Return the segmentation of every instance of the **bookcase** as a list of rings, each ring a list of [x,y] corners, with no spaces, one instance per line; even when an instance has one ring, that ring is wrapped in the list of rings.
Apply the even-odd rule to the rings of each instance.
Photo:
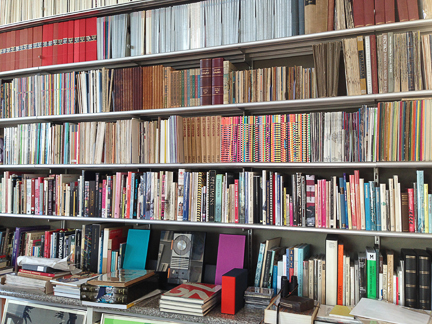
[[[161,53],[132,56],[121,58],[43,66],[0,72],[0,81],[33,75],[42,75],[102,68],[123,68],[137,66],[167,65],[177,69],[198,68],[201,59],[222,57],[246,69],[298,64],[313,67],[312,45],[361,36],[385,33],[418,30],[423,33],[430,33],[432,29],[432,19],[419,20],[377,25],[271,39]],[[258,256],[259,242],[278,236],[282,236],[282,247],[302,242],[311,243],[314,255],[325,253],[325,238],[327,234],[337,234],[343,239],[347,251],[357,252],[364,251],[365,247],[377,244],[383,248],[397,251],[404,247],[417,248],[432,247],[432,233],[418,233],[387,231],[350,230],[337,228],[296,227],[271,225],[206,222],[184,222],[173,220],[159,220],[63,216],[53,215],[29,215],[21,213],[0,213],[1,225],[8,226],[48,224],[55,228],[76,228],[86,223],[109,222],[119,224],[131,224],[137,227],[148,226],[156,233],[168,228],[177,231],[205,231],[209,234],[204,263],[214,264],[217,250],[217,238],[219,233],[247,234],[248,240],[246,266],[254,274]],[[195,171],[215,170],[222,173],[229,171],[233,173],[268,170],[290,175],[300,172],[305,174],[312,173],[318,178],[329,179],[335,175],[339,177],[345,172],[351,174],[358,169],[364,179],[380,183],[397,174],[404,189],[416,180],[416,170],[425,170],[425,183],[432,182],[431,161],[401,162],[378,162],[239,162],[217,163],[141,163],[91,164],[40,164],[4,165],[0,166],[1,171],[57,174],[62,173],[78,174],[83,170],[112,173],[120,171],[176,171],[180,169]],[[230,116],[234,115],[251,116],[262,114],[275,114],[322,111],[353,111],[363,105],[374,106],[383,102],[432,97],[432,89],[400,92],[289,100],[221,104],[125,111],[4,118],[0,120],[0,128],[13,127],[21,124],[48,123],[57,124],[102,121],[111,122],[134,118],[146,120],[155,120],[175,115],[189,117],[215,115]],[[108,15],[179,4],[179,1],[136,1],[129,3],[105,8],[43,18],[0,26],[0,33],[74,19]],[[157,246],[159,238],[157,233],[151,237],[149,259],[157,259]],[[180,1],[187,4],[192,1]]]

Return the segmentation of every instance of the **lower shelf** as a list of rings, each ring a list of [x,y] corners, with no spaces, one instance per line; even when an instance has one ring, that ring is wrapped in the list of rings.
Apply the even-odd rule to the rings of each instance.
[[[144,317],[156,319],[163,319],[180,323],[197,323],[220,324],[239,324],[260,323],[263,318],[264,310],[249,308],[243,308],[235,315],[220,314],[220,306],[216,306],[208,315],[202,317],[169,313],[159,311],[159,302],[160,296],[154,297],[148,300],[143,301],[127,310],[123,310],[107,308],[92,308],[83,306],[79,300],[62,297],[35,292],[31,292],[19,289],[7,288],[0,285],[0,298],[16,298],[28,301],[32,301],[52,305],[50,306],[68,307],[87,310],[92,312],[116,314]]]

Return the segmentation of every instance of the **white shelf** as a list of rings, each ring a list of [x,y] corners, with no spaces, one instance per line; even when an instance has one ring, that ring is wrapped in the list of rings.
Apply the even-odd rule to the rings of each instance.
[[[393,31],[397,31],[401,32],[414,29],[428,32],[432,31],[432,19],[393,23],[318,33],[242,43],[238,43],[211,47],[137,56],[131,56],[122,58],[101,60],[37,67],[25,69],[8,71],[0,73],[0,78],[8,78],[39,73],[53,73],[64,72],[74,70],[80,70],[93,69],[103,67],[123,67],[141,65],[148,65],[165,64],[177,68],[198,67],[200,59],[204,58],[219,57],[223,57],[234,62],[242,61],[265,60],[274,58],[312,54],[312,45],[324,42],[339,40],[349,37],[355,37],[359,35],[365,35]],[[65,15],[63,20],[74,19],[69,15]],[[158,1],[161,3],[171,3],[175,1]],[[37,24],[41,24],[49,22],[44,20]],[[118,4],[119,8],[125,6]],[[151,1],[142,1],[146,3]]]
[[[266,162],[222,163],[165,163],[143,164],[33,164],[11,165],[0,165],[0,170],[21,171],[25,171],[48,170],[48,169],[57,170],[65,169],[72,170],[94,170],[107,171],[128,170],[176,170],[180,168],[190,170],[209,170],[213,169],[220,170],[267,169],[289,170],[290,169],[306,169],[310,170],[321,169],[364,169],[379,168],[386,169],[390,168],[423,169],[427,169],[432,168],[432,161],[427,162],[322,162],[300,163],[278,163]]]
[[[324,228],[302,227],[295,227],[268,225],[252,224],[219,223],[215,222],[198,222],[174,221],[134,219],[112,218],[84,217],[59,216],[37,215],[16,214],[0,213],[0,217],[28,219],[39,219],[55,221],[68,221],[91,222],[99,223],[102,222],[107,222],[112,223],[161,225],[166,226],[177,226],[198,227],[225,228],[247,229],[264,230],[272,230],[294,232],[304,232],[322,234],[336,234],[345,235],[368,236],[392,237],[425,239],[432,239],[432,234],[426,233],[394,232],[390,232],[358,230],[351,230]]]
[[[293,100],[273,101],[246,103],[219,105],[213,105],[190,107],[153,109],[128,111],[99,113],[58,115],[26,117],[6,118],[0,119],[0,127],[8,127],[20,124],[39,123],[44,123],[49,122],[54,123],[69,122],[100,121],[110,121],[122,119],[139,118],[143,117],[145,118],[168,117],[173,115],[188,116],[220,114],[226,116],[232,115],[253,114],[277,114],[281,113],[286,114],[304,111],[308,112],[322,109],[331,110],[340,110],[344,108],[359,108],[363,105],[375,105],[379,102],[388,101],[398,101],[402,99],[410,99],[432,97],[432,90],[416,91],[366,95],[358,96],[346,96]]]

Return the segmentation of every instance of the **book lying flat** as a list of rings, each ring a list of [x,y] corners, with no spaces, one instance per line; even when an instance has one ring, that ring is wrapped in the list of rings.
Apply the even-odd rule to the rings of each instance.
[[[135,305],[144,300],[158,295],[162,293],[162,291],[157,289],[141,297],[130,303],[126,304],[119,304],[105,303],[99,302],[81,301],[82,305],[97,307],[110,308],[124,309],[128,309]]]
[[[167,292],[162,295],[161,300],[166,300],[181,301],[184,303],[204,304],[208,302],[214,298],[220,297],[221,290],[221,286],[219,285],[200,283],[184,283],[174,288]]]
[[[97,274],[90,272],[81,272],[81,273],[74,275],[70,274],[58,279],[52,279],[51,282],[55,285],[61,285],[79,288],[81,285],[94,278],[98,277],[98,274]]]
[[[100,285],[116,287],[127,287],[133,284],[141,281],[154,275],[154,270],[134,270],[122,269],[113,272],[100,275],[93,279],[87,281],[87,284],[94,285]]]

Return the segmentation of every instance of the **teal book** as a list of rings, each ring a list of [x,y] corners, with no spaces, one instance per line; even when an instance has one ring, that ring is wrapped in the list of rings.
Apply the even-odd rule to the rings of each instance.
[[[310,244],[304,244],[298,247],[298,255],[297,270],[298,290],[298,296],[303,297],[303,261],[308,259],[310,256]]]
[[[424,233],[425,229],[425,221],[424,200],[424,171],[422,170],[418,170],[416,171],[417,175],[417,205],[418,225],[417,232],[420,233]]]
[[[215,203],[215,222],[221,222],[222,220],[222,197],[223,191],[222,193],[223,175],[221,174],[217,174],[216,177],[216,187],[215,198],[216,196]]]
[[[366,263],[367,272],[366,270],[367,278],[367,298],[377,299],[377,255],[376,250],[370,247],[366,247]]]
[[[150,234],[150,230],[130,229],[128,232],[123,263],[123,269],[136,270],[145,270],[147,255]]]
[[[260,242],[260,247],[258,257],[256,271],[255,279],[254,284],[255,287],[259,287],[260,286],[261,272],[262,270],[263,256],[265,248],[265,242],[261,243]]]

